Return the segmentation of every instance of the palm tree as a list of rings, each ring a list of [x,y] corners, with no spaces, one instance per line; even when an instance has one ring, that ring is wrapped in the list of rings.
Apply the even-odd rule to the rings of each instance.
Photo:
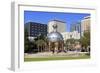
[[[37,49],[38,47],[38,52],[41,51],[42,52],[45,46],[45,41],[41,39],[40,39],[36,41]]]
[[[66,42],[68,50],[73,50],[74,49],[75,39],[71,38],[72,39],[67,39]]]
[[[47,39],[45,35],[41,34],[40,34],[34,39],[35,41],[36,46],[37,44],[38,52],[40,51],[43,52],[45,49],[46,51],[47,43]]]

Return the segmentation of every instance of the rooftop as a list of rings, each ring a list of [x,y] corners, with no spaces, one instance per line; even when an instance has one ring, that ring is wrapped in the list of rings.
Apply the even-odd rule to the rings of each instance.
[[[55,19],[50,21],[55,21],[59,22],[66,23],[66,22],[59,20]]]

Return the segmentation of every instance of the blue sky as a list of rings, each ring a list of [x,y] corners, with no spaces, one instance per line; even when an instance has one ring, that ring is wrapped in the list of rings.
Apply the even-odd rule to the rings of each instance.
[[[85,13],[70,13],[56,12],[44,12],[30,11],[24,11],[24,23],[31,22],[36,22],[46,24],[48,24],[49,21],[52,20],[56,19],[59,20],[66,22],[66,31],[70,31],[70,28],[71,24],[75,24],[73,23],[78,22],[82,20],[85,16],[89,16],[91,14]]]

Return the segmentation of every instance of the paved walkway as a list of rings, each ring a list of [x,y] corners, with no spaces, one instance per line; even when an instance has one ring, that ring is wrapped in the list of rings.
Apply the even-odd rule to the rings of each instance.
[[[25,53],[24,56],[25,54],[25,58],[30,58],[43,57],[76,57],[81,56],[86,54],[88,52],[71,52],[63,53],[65,52],[58,53],[54,53],[54,54],[51,52],[42,52],[44,53],[39,52],[41,53],[31,54]]]

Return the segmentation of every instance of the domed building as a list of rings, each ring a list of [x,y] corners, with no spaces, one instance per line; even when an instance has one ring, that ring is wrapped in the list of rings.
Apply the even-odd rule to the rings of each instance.
[[[58,32],[57,31],[57,24],[53,24],[52,28],[53,26],[53,31],[47,34],[48,46],[49,51],[53,51],[54,53],[57,52],[57,53],[63,51],[64,51],[64,43],[63,36]]]

